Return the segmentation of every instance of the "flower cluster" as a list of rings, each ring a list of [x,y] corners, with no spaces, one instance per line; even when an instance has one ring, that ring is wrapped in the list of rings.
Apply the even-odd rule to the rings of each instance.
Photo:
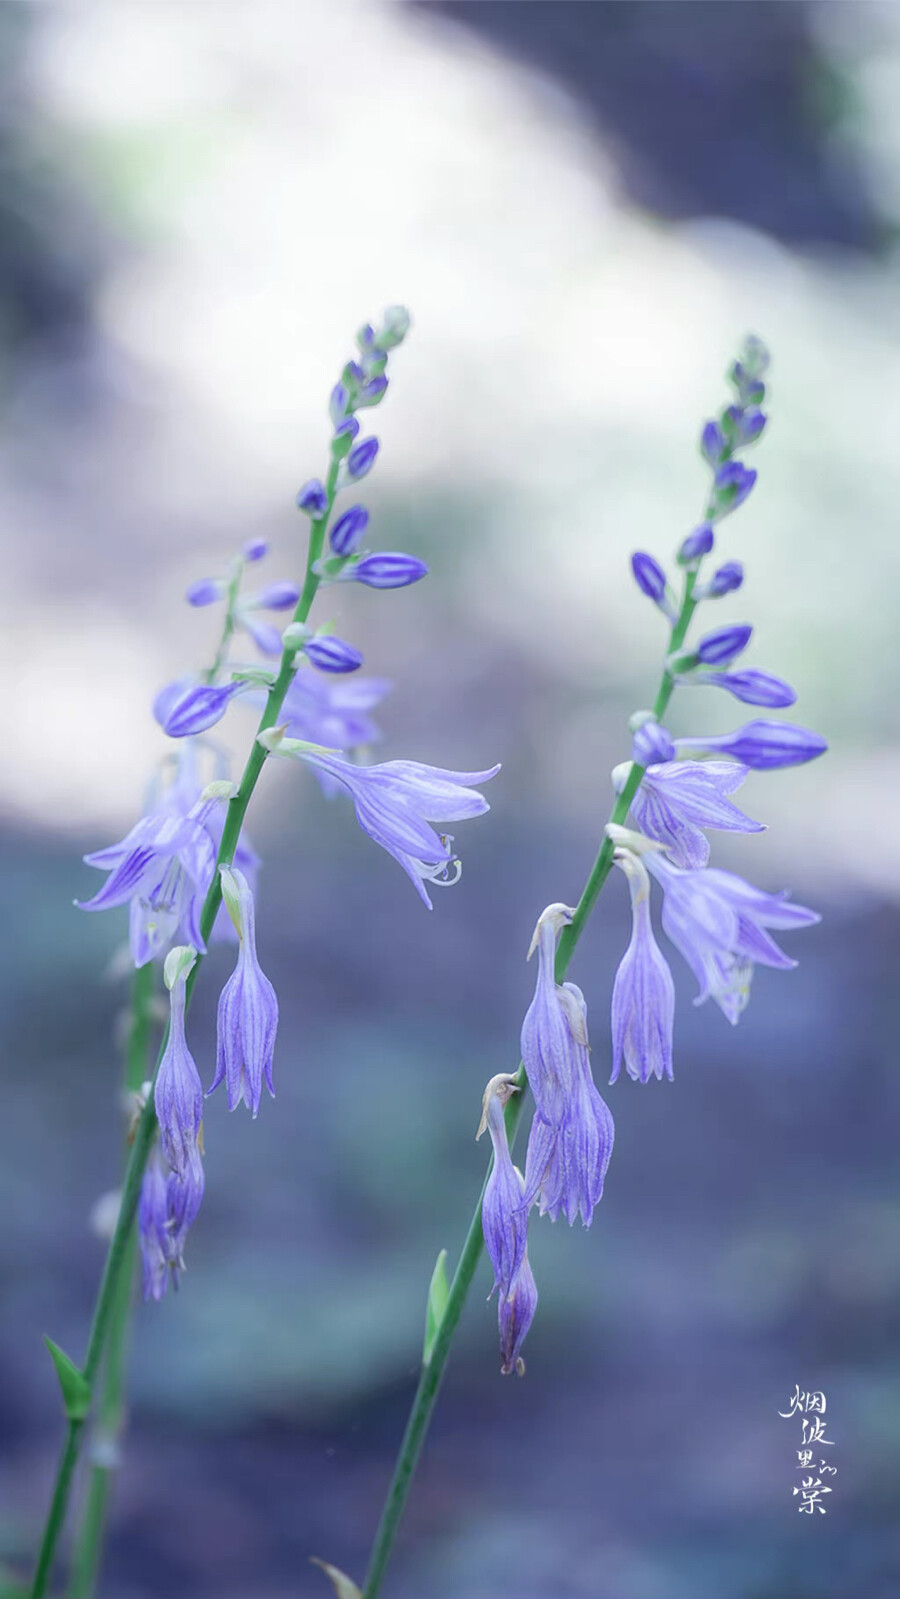
[[[297,507],[309,519],[306,573],[302,584],[282,580],[246,594],[243,579],[269,552],[261,539],[247,543],[224,575],[196,581],[185,596],[192,607],[223,606],[221,635],[211,667],[168,685],[156,696],[153,715],[175,745],[152,789],[146,813],[120,842],[85,859],[108,874],[103,887],[81,907],[91,911],[129,906],[131,958],[135,967],[162,960],[170,1001],[169,1027],[153,1090],[160,1138],[144,1177],[138,1213],[146,1295],[158,1299],[183,1267],[184,1242],[203,1198],[202,1082],[186,1039],[185,1016],[194,967],[211,937],[237,940],[236,963],[218,1003],[215,1071],[208,1093],[224,1082],[230,1111],[244,1102],[256,1118],[264,1086],[273,1094],[273,1062],[278,1019],[278,999],[257,955],[254,892],[259,861],[242,830],[235,844],[224,845],[227,805],[241,803],[223,752],[204,737],[239,696],[264,705],[258,744],[247,770],[264,753],[296,757],[312,768],[325,790],[349,794],[361,827],[399,862],[430,909],[427,885],[455,883],[462,870],[450,837],[430,825],[469,819],[489,809],[474,785],[491,779],[499,768],[462,774],[405,760],[362,766],[357,756],[382,736],[370,713],[390,688],[383,680],[356,676],[363,657],[353,645],[329,632],[316,632],[307,621],[310,604],[322,583],[352,579],[375,589],[403,587],[426,575],[425,563],[399,552],[365,552],[361,546],[371,517],[360,503],[334,516],[337,495],[369,474],[379,453],[378,439],[360,436],[359,414],[381,402],[386,391],[388,355],[404,341],[409,314],[394,306],[377,330],[367,324],[357,335],[358,357],[347,364],[331,395],[331,465],[325,480],[310,479],[297,494]],[[265,657],[280,656],[279,665],[230,663],[232,641],[246,635]],[[281,632],[262,613],[290,613]],[[204,785],[199,772],[211,762],[215,776]]]
[[[757,477],[737,456],[765,431],[764,397],[768,356],[760,340],[749,339],[729,375],[737,398],[702,429],[700,448],[712,476],[703,520],[682,542],[675,559],[683,577],[680,596],[659,562],[647,552],[635,552],[631,565],[638,587],[664,614],[672,633],[656,710],[632,717],[632,759],[614,768],[612,778],[617,804],[606,830],[605,860],[624,872],[630,887],[633,933],[614,980],[611,1014],[613,1084],[622,1070],[641,1083],[673,1077],[674,980],[653,933],[650,888],[654,878],[663,892],[662,928],[692,969],[700,988],[695,1003],[712,998],[733,1025],[746,1005],[755,964],[786,970],[796,964],[771,936],[818,922],[817,913],[711,866],[707,831],[760,832],[763,825],[747,816],[731,799],[750,772],[801,764],[823,753],[826,741],[802,725],[758,719],[727,735],[674,738],[661,719],[676,685],[719,687],[745,703],[769,709],[789,707],[797,697],[790,685],[768,671],[735,666],[753,637],[750,624],[733,623],[711,629],[691,649],[684,645],[688,626],[699,604],[737,591],[743,583],[743,566],[731,559],[701,579],[702,564],[713,552],[722,521],[748,498]],[[527,1291],[515,1297],[516,1273],[525,1271],[528,1208],[588,1225],[601,1195],[613,1144],[613,1118],[591,1079],[584,996],[573,984],[556,982],[557,939],[575,912],[553,904],[540,917],[532,946],[539,949],[537,988],[522,1029],[522,1062],[536,1102],[520,1198],[499,1109],[501,1078],[488,1085],[484,1110],[496,1154],[482,1214],[485,1237],[500,1292],[503,1371],[522,1370],[520,1348],[537,1299],[529,1271]],[[514,1344],[504,1332],[503,1305],[512,1293],[517,1306]]]

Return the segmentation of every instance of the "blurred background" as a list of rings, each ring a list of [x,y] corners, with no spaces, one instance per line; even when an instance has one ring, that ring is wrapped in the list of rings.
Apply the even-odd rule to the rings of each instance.
[[[797,973],[760,972],[739,1029],[692,1003],[693,981],[677,955],[676,1083],[610,1089],[618,1139],[603,1204],[590,1233],[536,1224],[530,1253],[542,1296],[523,1382],[501,1380],[486,1269],[473,1292],[385,1593],[395,1599],[877,1599],[900,1595],[900,1230],[895,1057],[900,849],[897,605],[900,588],[900,10],[893,4],[666,0],[143,4],[0,6],[0,443],[5,540],[0,721],[3,1053],[0,1566],[24,1571],[37,1538],[61,1429],[43,1332],[80,1354],[103,1255],[88,1216],[119,1170],[116,1021],[127,990],[109,975],[125,916],[85,917],[71,907],[100,883],[79,858],[128,829],[165,743],[148,710],[157,686],[209,658],[215,620],[182,604],[187,582],[220,570],[250,535],[271,539],[270,578],[295,576],[303,556],[294,492],[327,461],[326,398],[359,323],[402,300],[416,319],[376,422],[383,453],[366,493],[378,545],[424,556],[430,580],[402,593],[334,590],[336,620],[395,689],[379,711],[383,753],[471,769],[502,761],[487,817],[460,828],[465,876],[427,915],[403,875],[300,770],[267,770],[250,821],[262,857],[259,952],[282,997],[276,1092],[255,1123],[213,1098],[206,1117],[208,1187],[182,1292],[137,1314],[130,1418],[102,1593],[112,1599],[312,1599],[328,1591],[313,1554],[360,1578],[418,1370],[426,1288],[438,1248],[458,1249],[484,1168],[474,1137],[485,1079],[516,1064],[519,1026],[534,983],[523,956],[543,905],[578,897],[608,809],[608,770],[627,754],[626,716],[653,696],[663,638],[661,619],[632,586],[627,557],[640,546],[665,559],[698,518],[707,480],[695,446],[701,421],[723,402],[727,361],[751,329],[772,346],[772,425],[755,459],[761,483],[721,538],[748,581],[715,615],[756,624],[755,661],[798,686],[798,718],[832,741],[826,761],[749,780],[741,798],[769,833],[715,842],[714,861],[822,909],[822,926],[788,940]],[[608,1077],[608,996],[629,929],[625,885],[610,881],[572,970],[589,1000],[598,1083]],[[827,1517],[797,1515],[799,1422],[779,1419],[796,1385],[825,1390],[834,1475]],[[205,1081],[212,1075],[214,1005],[232,957],[219,950],[199,984],[190,1038]],[[731,728],[753,714],[698,689],[676,698],[674,731]],[[245,752],[253,716],[236,707],[225,735]]]

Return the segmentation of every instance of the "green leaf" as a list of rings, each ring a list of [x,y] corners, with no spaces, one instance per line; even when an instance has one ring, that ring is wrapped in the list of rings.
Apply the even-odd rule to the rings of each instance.
[[[332,1582],[337,1599],[362,1599],[362,1592],[355,1583],[337,1568],[313,1556],[311,1562],[321,1568]]]
[[[434,1345],[443,1317],[449,1296],[449,1288],[446,1270],[447,1249],[442,1249],[438,1256],[429,1287],[426,1312],[426,1325],[423,1361],[427,1364],[430,1360]]]
[[[46,1336],[44,1340],[54,1364],[62,1393],[66,1416],[71,1421],[82,1421],[89,1412],[91,1401],[91,1389],[82,1372],[60,1347]]]

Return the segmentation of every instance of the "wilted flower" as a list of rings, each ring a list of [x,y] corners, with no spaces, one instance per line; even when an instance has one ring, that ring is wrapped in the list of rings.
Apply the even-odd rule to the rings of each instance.
[[[482,1223],[486,1246],[494,1269],[494,1289],[499,1290],[498,1317],[503,1374],[525,1373],[520,1351],[534,1315],[537,1303],[537,1292],[527,1255],[527,1208],[523,1199],[523,1182],[512,1161],[507,1138],[503,1109],[511,1094],[518,1091],[514,1079],[505,1073],[490,1080],[485,1090],[482,1116],[477,1138],[487,1129],[492,1141],[494,1159],[482,1202]]]
[[[502,1362],[501,1374],[505,1376],[516,1372],[520,1377],[525,1375],[525,1362],[521,1355],[521,1348],[533,1320],[538,1301],[538,1295],[532,1271],[526,1254],[519,1272],[508,1295],[501,1295],[498,1302],[498,1316]]]
[[[170,1261],[171,1229],[169,1223],[166,1177],[157,1148],[153,1148],[142,1181],[138,1209],[137,1223],[143,1273],[143,1290],[145,1299],[161,1300],[167,1290]]]
[[[243,873],[223,864],[220,868],[224,903],[237,931],[239,942],[237,966],[222,991],[218,1005],[216,1074],[208,1092],[212,1092],[222,1080],[226,1079],[228,1107],[232,1111],[243,1099],[256,1118],[260,1104],[263,1080],[273,1096],[272,1065],[278,1018],[278,1004],[274,988],[260,968],[256,949],[253,895]]]

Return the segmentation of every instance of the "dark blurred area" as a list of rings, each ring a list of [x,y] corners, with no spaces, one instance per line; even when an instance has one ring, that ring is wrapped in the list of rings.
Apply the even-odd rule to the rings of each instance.
[[[518,1033],[534,980],[523,954],[543,905],[576,898],[594,857],[609,767],[622,756],[625,718],[657,668],[651,656],[607,691],[570,683],[553,659],[493,635],[453,582],[427,600],[422,635],[407,637],[393,610],[369,642],[403,645],[385,752],[470,767],[502,760],[488,818],[459,826],[466,874],[427,917],[401,872],[311,785],[280,784],[251,829],[263,859],[259,951],[282,1001],[275,1100],[254,1123],[211,1098],[205,1121],[208,1185],[181,1293],[138,1311],[131,1365],[131,1405],[101,1594],[114,1599],[312,1599],[328,1590],[312,1555],[361,1576],[418,1372],[427,1285],[438,1249],[460,1247],[485,1163],[474,1137],[485,1080],[516,1065]],[[898,909],[888,894],[836,891],[817,860],[796,861],[797,894],[823,911],[823,925],[790,942],[796,973],[761,972],[739,1029],[691,1003],[692,981],[677,961],[676,1083],[610,1089],[618,1136],[605,1197],[590,1233],[536,1224],[530,1251],[541,1296],[524,1381],[501,1381],[487,1269],[478,1275],[387,1585],[391,1599],[895,1599],[900,1592],[900,1362],[899,1082],[893,1061]],[[437,52],[461,30],[572,96],[614,166],[624,203],[665,222],[732,218],[799,252],[820,247],[876,255],[890,232],[853,151],[834,152],[834,109],[853,95],[804,4],[439,2],[395,9]],[[100,806],[64,829],[5,801],[0,859],[6,906],[0,976],[4,1022],[0,1356],[0,1567],[20,1575],[31,1560],[59,1440],[58,1404],[42,1333],[76,1354],[83,1348],[103,1253],[87,1218],[118,1177],[115,1027],[126,989],[104,974],[125,928],[115,917],[80,917],[70,903],[97,886],[79,855],[116,837]],[[23,395],[35,381],[63,428],[105,430],[116,390],[92,386],[111,354],[98,309],[107,262],[156,245],[112,212],[96,166],[48,135],[30,62],[43,23],[39,9],[0,7],[5,92],[0,127],[0,339],[10,435],[20,437]],[[598,1084],[606,1079],[608,995],[628,930],[624,884],[610,883],[572,971],[589,998]],[[780,1418],[795,1387],[825,1390],[835,1476],[827,1517],[797,1515],[799,1422]],[[602,790],[595,823],[552,804],[539,771],[575,704]],[[467,557],[480,485],[433,501],[424,534],[437,581]],[[198,1066],[210,1081],[215,1000],[231,955],[212,954],[190,1021]],[[90,588],[92,568],[64,516],[41,552]],[[137,539],[109,556],[123,595],[158,547]],[[425,499],[384,488],[383,520],[403,534]],[[132,365],[121,405],[153,408],[153,380]],[[794,789],[813,812],[824,766],[797,773]],[[752,840],[716,856],[754,878]],[[70,526],[103,516],[89,481]],[[42,493],[55,468],[34,456],[25,465]],[[221,537],[250,536],[237,513]]]

